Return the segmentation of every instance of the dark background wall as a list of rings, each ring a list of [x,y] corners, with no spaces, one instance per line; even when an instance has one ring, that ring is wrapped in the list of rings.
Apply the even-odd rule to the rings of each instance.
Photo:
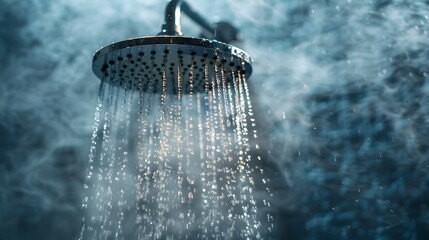
[[[209,21],[229,20],[241,28],[245,43],[243,47],[255,60],[252,82],[253,100],[259,119],[258,123],[263,154],[274,192],[272,213],[277,226],[273,236],[282,239],[424,239],[429,233],[429,143],[429,36],[429,2],[422,0],[343,0],[285,1],[281,0],[188,1],[202,13],[210,13],[207,17]],[[31,1],[0,0],[0,239],[75,239],[80,230],[80,202],[89,146],[98,82],[90,70],[92,53],[111,42],[132,37],[157,34],[162,23],[165,1]],[[184,18],[184,32],[196,36],[199,30]]]

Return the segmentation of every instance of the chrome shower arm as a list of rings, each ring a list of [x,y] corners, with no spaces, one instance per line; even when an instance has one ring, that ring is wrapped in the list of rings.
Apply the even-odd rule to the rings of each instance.
[[[182,12],[188,16],[192,20],[203,29],[203,36],[206,37],[216,39],[226,43],[239,40],[238,31],[234,26],[226,22],[221,22],[215,25],[213,25],[208,22],[185,1],[183,0],[171,0],[167,5],[165,12],[165,23],[163,24],[161,32],[158,35],[182,36],[181,26],[181,22],[180,18]]]
[[[180,19],[181,11],[181,6],[184,1],[182,0],[171,0],[167,5],[165,12],[165,23],[163,24],[161,32],[157,35],[171,35],[173,36],[175,35],[182,36]]]
[[[171,0],[167,5],[165,12],[165,22],[162,28],[160,35],[173,35],[180,36],[182,35],[181,28],[181,21],[180,19],[182,11],[185,14],[197,24],[201,27],[209,34],[214,35],[216,30],[212,27],[213,26],[209,23],[189,5],[186,1],[182,0]]]

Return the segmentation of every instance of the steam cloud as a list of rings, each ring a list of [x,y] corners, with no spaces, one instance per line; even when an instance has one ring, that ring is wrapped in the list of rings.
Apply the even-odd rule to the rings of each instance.
[[[266,163],[274,194],[270,211],[274,216],[277,227],[273,237],[284,239],[350,239],[389,238],[421,239],[429,233],[429,151],[428,95],[429,53],[429,3],[425,1],[388,0],[306,1],[259,0],[247,1],[224,0],[212,2],[188,1],[202,13],[214,11],[208,21],[228,20],[241,28],[245,41],[245,48],[255,60],[252,79],[253,101],[259,118],[258,125]],[[1,0],[0,8],[0,118],[0,239],[76,239],[80,229],[80,205],[98,84],[91,70],[91,55],[97,49],[114,41],[139,36],[156,34],[159,30],[166,1],[50,1],[21,1]],[[184,32],[197,33],[197,28],[184,19]]]

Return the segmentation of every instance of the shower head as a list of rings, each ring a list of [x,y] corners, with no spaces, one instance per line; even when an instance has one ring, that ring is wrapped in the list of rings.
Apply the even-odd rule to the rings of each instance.
[[[249,77],[252,71],[251,59],[247,53],[237,47],[215,40],[179,36],[181,32],[171,32],[180,29],[180,19],[177,15],[181,11],[171,11],[173,4],[179,9],[182,1],[171,1],[167,7],[166,16],[166,22],[163,26],[162,35],[130,39],[109,45],[96,52],[93,58],[92,68],[95,75],[103,81],[126,88],[145,92],[158,93],[164,91],[168,94],[187,94],[191,92],[202,92],[210,90],[213,86],[207,83],[208,79],[218,76],[217,70],[226,73],[225,80],[229,81],[239,74]],[[166,25],[171,30],[165,29]]]
[[[101,49],[94,55],[92,68],[97,77],[109,83],[145,92],[150,91],[153,93],[161,92],[163,81],[174,82],[174,84],[168,84],[169,88],[167,92],[177,94],[178,87],[182,87],[184,93],[188,93],[191,82],[192,81],[194,92],[203,92],[206,90],[205,83],[206,76],[215,76],[216,69],[223,69],[228,73],[238,73],[245,74],[248,78],[252,71],[251,64],[251,60],[248,54],[236,47],[214,40],[187,37],[173,36],[153,36],[151,37],[135,38],[111,44]]]

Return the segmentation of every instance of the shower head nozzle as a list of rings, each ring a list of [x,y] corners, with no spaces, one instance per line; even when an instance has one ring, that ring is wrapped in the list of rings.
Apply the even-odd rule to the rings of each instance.
[[[159,93],[162,89],[162,85],[163,81],[171,82],[174,81],[174,84],[167,84],[170,86],[167,92],[173,94],[177,94],[178,88],[182,86],[184,94],[189,93],[189,84],[193,85],[192,92],[203,92],[207,90],[206,83],[206,78],[217,75],[214,71],[223,69],[226,73],[233,74],[244,74],[248,78],[252,71],[251,63],[252,61],[248,54],[236,47],[214,40],[187,37],[173,36],[155,36],[131,39],[111,44],[101,49],[94,55],[92,68],[96,76],[104,81],[121,86],[145,92]],[[228,82],[234,76],[226,76]]]

